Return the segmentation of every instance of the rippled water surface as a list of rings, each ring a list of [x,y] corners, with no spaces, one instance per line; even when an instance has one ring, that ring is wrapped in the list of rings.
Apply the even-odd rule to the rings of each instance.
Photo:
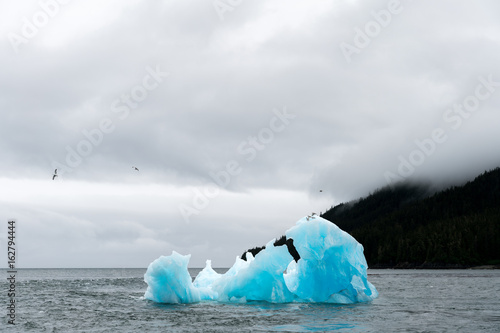
[[[380,297],[371,303],[354,305],[308,304],[299,303],[277,304],[254,302],[243,304],[227,304],[212,302],[184,305],[158,304],[142,299],[147,286],[142,279],[146,269],[25,269],[18,271],[16,285],[16,326],[7,325],[6,312],[8,286],[5,277],[0,284],[3,314],[0,323],[0,331],[27,332],[233,332],[408,332],[500,332],[500,270],[369,270],[369,279],[378,289]],[[192,269],[191,273],[194,277],[199,270]],[[3,277],[7,275],[3,269]]]

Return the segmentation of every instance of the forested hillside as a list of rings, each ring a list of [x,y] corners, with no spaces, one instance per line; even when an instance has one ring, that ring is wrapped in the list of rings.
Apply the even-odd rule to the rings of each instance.
[[[357,201],[338,205],[325,212],[322,217],[333,222],[357,239],[364,246],[366,258],[370,267],[463,267],[500,263],[500,168],[496,168],[461,186],[457,186],[435,193],[431,193],[428,186],[407,183],[381,189],[370,195]]]

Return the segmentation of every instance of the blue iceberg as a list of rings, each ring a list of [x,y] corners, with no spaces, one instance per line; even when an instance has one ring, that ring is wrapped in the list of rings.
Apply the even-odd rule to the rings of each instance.
[[[322,302],[346,304],[371,301],[379,296],[377,290],[367,279],[367,264],[363,252],[363,246],[348,234],[329,221],[317,216],[307,216],[298,221],[295,226],[286,231],[286,239],[291,241],[300,258],[295,261],[288,246],[274,246],[275,240],[271,240],[264,249],[254,256],[250,252],[246,253],[247,261],[237,257],[233,266],[224,274],[219,274],[212,269],[210,260],[207,260],[206,267],[192,280],[188,271],[189,255],[182,255],[174,251],[171,256],[162,256],[150,264],[143,278],[148,285],[144,298],[160,303],[191,303],[203,301],[240,302],[255,301],[266,301],[275,303],[294,302]]]

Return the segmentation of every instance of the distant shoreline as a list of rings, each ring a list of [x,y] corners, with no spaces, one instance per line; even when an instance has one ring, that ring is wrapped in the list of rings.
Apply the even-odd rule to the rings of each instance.
[[[500,264],[494,265],[487,265],[469,266],[453,264],[430,264],[420,265],[416,264],[402,263],[404,264],[390,265],[370,265],[367,269],[397,269],[401,270],[410,269],[415,269],[430,270],[434,269],[438,270],[449,269],[464,269],[485,270],[489,270],[500,269]],[[147,270],[147,268],[143,268],[133,267],[129,268],[115,267],[94,267],[86,268],[82,267],[74,268],[76,267],[68,268],[53,268],[55,267],[47,268],[28,268],[18,268],[19,271],[28,270],[143,270]],[[214,267],[213,269],[217,271],[227,271],[230,267]],[[203,270],[205,267],[188,267],[189,269],[198,270]],[[5,267],[1,267],[0,270],[9,270]]]
[[[426,263],[422,264],[408,263],[400,263],[395,265],[373,265],[368,267],[371,269],[430,269],[434,269],[438,270],[449,269],[471,269],[478,270],[489,269],[487,270],[496,269],[500,269],[500,264],[494,265],[482,265],[474,266],[455,264],[444,264]]]

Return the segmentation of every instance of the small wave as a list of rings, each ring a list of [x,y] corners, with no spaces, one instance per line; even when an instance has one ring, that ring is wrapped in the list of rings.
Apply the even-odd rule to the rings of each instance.
[[[135,300],[139,300],[141,301],[145,299],[144,296],[139,296],[129,295],[127,296]]]

